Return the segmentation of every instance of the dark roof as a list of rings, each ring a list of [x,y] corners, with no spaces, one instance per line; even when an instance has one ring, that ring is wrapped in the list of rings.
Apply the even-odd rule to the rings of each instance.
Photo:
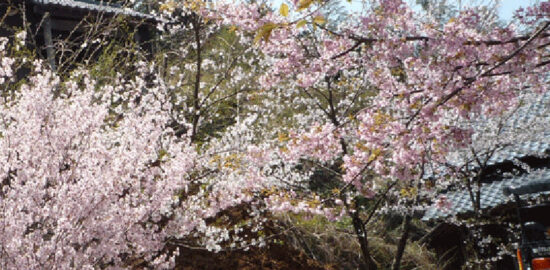
[[[505,187],[525,185],[526,184],[546,181],[550,181],[550,169],[542,169],[523,175],[489,183],[482,184],[480,201],[481,205],[481,209],[486,209],[495,207],[507,203],[513,198],[504,194],[502,189]],[[436,206],[431,206],[426,212],[423,218],[425,220],[438,219],[474,211],[470,196],[467,190],[460,190],[462,191],[453,192],[439,196],[446,196],[447,200],[450,204],[448,208],[440,208]]]
[[[48,7],[57,7],[73,9],[85,11],[101,12],[105,13],[118,15],[120,14],[133,17],[148,19],[155,19],[155,17],[151,15],[138,12],[129,8],[125,8],[118,6],[109,4],[102,1],[85,0],[30,0],[32,3]]]
[[[522,195],[529,194],[533,193],[546,192],[550,191],[550,178],[544,178],[540,180],[542,181],[534,181],[526,183],[519,185],[514,185],[506,187],[503,190],[504,195],[508,196],[512,194],[517,195]]]

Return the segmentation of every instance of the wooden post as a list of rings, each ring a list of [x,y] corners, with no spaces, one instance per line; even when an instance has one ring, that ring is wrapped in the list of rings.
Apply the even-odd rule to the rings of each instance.
[[[44,14],[43,28],[44,42],[45,40],[47,59],[49,64],[53,72],[56,70],[55,61],[55,52],[53,43],[52,34],[51,17],[49,11]]]

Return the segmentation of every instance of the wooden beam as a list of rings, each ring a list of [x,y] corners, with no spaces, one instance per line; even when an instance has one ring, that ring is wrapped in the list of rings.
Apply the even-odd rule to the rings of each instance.
[[[52,32],[51,17],[49,12],[45,12],[47,13],[44,13],[43,32],[46,49],[48,63],[49,63],[52,70],[52,71],[56,71],[55,60],[55,53],[52,36]]]
[[[74,20],[68,20],[52,18],[51,21],[51,26],[52,30],[59,31],[69,32],[74,31],[78,33],[84,32],[83,31],[82,27],[79,27],[79,22]]]

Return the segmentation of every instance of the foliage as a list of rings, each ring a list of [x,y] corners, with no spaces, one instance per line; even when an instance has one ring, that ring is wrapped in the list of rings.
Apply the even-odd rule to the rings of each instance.
[[[311,258],[324,263],[326,265],[331,265],[336,269],[355,269],[363,264],[359,244],[355,241],[350,217],[337,221],[330,221],[321,216],[301,215],[286,215],[280,218],[293,227],[285,233],[294,246],[298,247],[306,253]],[[400,232],[397,226],[392,227],[390,219],[380,219],[368,229],[372,234],[371,247],[375,261],[384,268],[388,268],[392,262]],[[403,265],[403,269],[433,269],[437,268],[434,264],[434,255],[423,245],[415,242],[410,244],[405,252]],[[424,224],[418,222],[415,226],[416,233],[415,238],[425,233],[426,228]]]

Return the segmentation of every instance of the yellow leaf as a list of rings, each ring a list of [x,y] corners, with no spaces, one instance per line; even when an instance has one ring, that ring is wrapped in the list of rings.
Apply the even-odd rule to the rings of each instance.
[[[263,39],[266,42],[268,42],[272,31],[274,29],[277,27],[277,24],[271,23],[266,23],[259,29],[257,35],[255,36],[254,43],[258,43],[259,41]]]
[[[289,9],[288,5],[287,5],[284,3],[282,3],[280,7],[279,12],[282,16],[287,17],[289,14]]]
[[[324,24],[326,22],[323,16],[316,16],[315,18],[314,16],[313,22],[317,24]]]
[[[298,11],[301,11],[308,8],[313,2],[313,0],[300,0],[298,4]]]
[[[278,138],[279,142],[284,142],[289,140],[289,137],[284,133],[283,132],[279,132],[278,134]]]
[[[370,162],[374,160],[382,153],[381,149],[376,148],[371,151],[371,155],[369,157],[368,162]]]
[[[346,165],[343,163],[339,166],[343,174],[344,172],[345,174],[346,169]]]
[[[233,25],[229,28],[229,32],[232,33],[234,32],[238,29],[237,26]]]
[[[304,27],[307,23],[307,21],[305,20],[301,20],[297,22],[296,27],[296,28],[300,29],[298,28]]]
[[[160,6],[159,10],[162,11],[167,11],[171,12],[175,9],[176,3],[173,1],[169,1],[165,3]]]

